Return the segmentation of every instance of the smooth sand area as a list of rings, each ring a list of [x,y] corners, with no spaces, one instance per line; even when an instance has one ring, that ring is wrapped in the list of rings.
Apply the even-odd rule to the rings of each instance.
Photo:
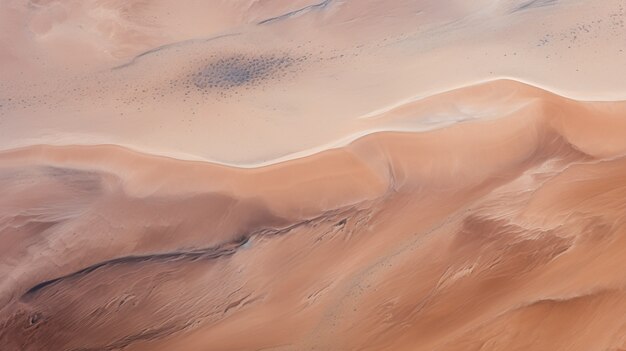
[[[523,350],[601,351],[626,349],[626,158],[625,13],[623,1],[557,0],[215,0],[205,1],[128,0],[0,1],[0,313],[0,351],[344,350],[476,351]]]

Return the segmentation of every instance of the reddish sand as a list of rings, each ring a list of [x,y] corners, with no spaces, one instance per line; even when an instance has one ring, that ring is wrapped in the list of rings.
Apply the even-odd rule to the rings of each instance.
[[[141,154],[114,146],[35,146],[2,153],[2,232],[1,343],[6,350],[259,350],[354,350],[615,350],[625,347],[624,242],[626,179],[625,103],[588,103],[572,101],[513,81],[498,81],[437,96],[401,109],[431,109],[450,100],[494,109],[499,101],[524,105],[505,117],[467,122],[425,133],[379,133],[361,138],[347,146],[300,159],[256,169],[241,169]]]
[[[420,350],[505,350],[626,351],[626,103],[623,43],[625,13],[622,1],[420,0],[214,0],[210,1],[72,0],[8,0],[0,3],[0,351]]]

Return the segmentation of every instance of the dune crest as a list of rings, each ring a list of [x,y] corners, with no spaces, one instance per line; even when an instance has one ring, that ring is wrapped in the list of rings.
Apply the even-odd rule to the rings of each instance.
[[[621,69],[626,58],[626,4],[621,0],[46,0],[0,0],[0,351],[111,351],[302,350],[479,351],[525,350],[586,351],[626,350],[626,258],[626,70]]]
[[[116,146],[33,146],[0,153],[2,189],[12,189],[2,198],[2,236],[9,239],[3,243],[0,344],[12,350],[68,349],[188,350],[272,348],[277,350],[336,349],[443,350],[542,348],[557,350],[600,350],[623,347],[619,321],[623,320],[622,230],[626,187],[626,124],[622,118],[626,103],[577,102],[514,81],[498,81],[457,90],[391,109],[382,118],[402,119],[404,115],[445,111],[450,102],[479,114],[482,107],[492,115],[420,133],[382,132],[364,136],[345,146],[272,165],[248,169],[143,154]],[[510,112],[504,107],[520,105]]]

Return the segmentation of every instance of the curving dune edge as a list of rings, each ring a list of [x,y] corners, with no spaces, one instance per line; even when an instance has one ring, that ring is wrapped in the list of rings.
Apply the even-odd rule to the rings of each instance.
[[[344,145],[261,167],[245,168],[145,154],[114,145],[70,146],[35,145],[0,152],[0,238],[0,345],[7,350],[395,350],[618,350],[626,348],[626,279],[623,274],[626,234],[626,102],[580,102],[511,80],[499,80],[438,94],[382,111],[371,118],[398,129],[362,135]],[[422,122],[420,132],[399,131],[406,120]],[[436,123],[427,119],[437,114]]]

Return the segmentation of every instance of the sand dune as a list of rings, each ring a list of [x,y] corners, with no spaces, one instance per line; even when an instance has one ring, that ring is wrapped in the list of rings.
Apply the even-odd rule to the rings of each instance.
[[[601,351],[626,349],[626,259],[626,103],[623,43],[626,15],[622,1],[490,0],[213,0],[209,1],[11,0],[0,3],[0,248],[0,351],[334,350],[526,350]]]
[[[270,166],[248,169],[148,155],[115,146],[34,146],[1,153],[3,189],[9,189],[2,200],[3,271],[0,343],[7,349],[32,350],[124,349],[133,350],[277,349],[502,350],[507,349],[600,350],[623,348],[623,218],[626,172],[625,103],[587,103],[574,101],[514,81],[498,81],[443,94],[387,112],[391,115],[429,110],[449,100],[468,109],[486,108],[495,117],[468,121],[423,133],[382,132],[362,137],[346,146]],[[510,106],[526,101],[506,116],[498,117],[498,103]]]

